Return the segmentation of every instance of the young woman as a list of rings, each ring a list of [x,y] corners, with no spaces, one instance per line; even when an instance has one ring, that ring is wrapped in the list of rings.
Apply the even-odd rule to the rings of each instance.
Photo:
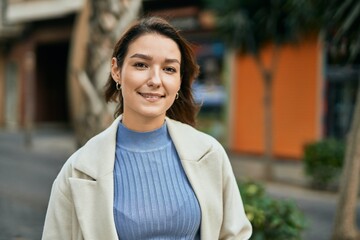
[[[184,38],[166,21],[160,18],[152,17],[140,20],[126,31],[115,47],[111,61],[111,72],[106,85],[106,100],[118,102],[115,121],[110,127],[90,140],[69,158],[54,181],[44,227],[43,239],[84,239],[89,240],[138,239],[249,239],[252,231],[251,225],[246,217],[237,184],[228,158],[222,146],[213,138],[193,128],[197,107],[192,96],[191,85],[198,74],[198,68],[192,50]]]

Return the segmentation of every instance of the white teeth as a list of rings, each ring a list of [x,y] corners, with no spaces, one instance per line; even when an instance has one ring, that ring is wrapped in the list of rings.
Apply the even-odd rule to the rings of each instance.
[[[159,96],[149,95],[146,94],[142,96],[145,96],[143,97],[150,98],[159,98]]]
[[[162,97],[158,95],[146,94],[141,94],[143,97],[151,99],[157,99]]]

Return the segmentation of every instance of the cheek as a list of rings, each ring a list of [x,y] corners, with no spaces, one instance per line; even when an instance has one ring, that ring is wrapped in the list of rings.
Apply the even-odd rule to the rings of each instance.
[[[131,72],[124,73],[122,76],[122,86],[128,90],[133,89],[135,89],[139,87],[143,84],[143,80],[146,76],[145,72],[135,71],[129,71]]]
[[[180,78],[171,78],[170,80],[169,78],[167,82],[166,80],[166,86],[169,92],[170,93],[174,93],[174,94],[180,90],[181,82]]]

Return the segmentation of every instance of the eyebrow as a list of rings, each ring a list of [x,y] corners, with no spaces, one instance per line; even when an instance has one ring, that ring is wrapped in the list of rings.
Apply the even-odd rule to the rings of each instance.
[[[129,57],[132,58],[139,58],[147,60],[152,60],[153,58],[151,56],[144,54],[137,53]],[[180,61],[176,59],[174,59],[166,58],[165,61],[167,63],[178,63],[180,66]]]

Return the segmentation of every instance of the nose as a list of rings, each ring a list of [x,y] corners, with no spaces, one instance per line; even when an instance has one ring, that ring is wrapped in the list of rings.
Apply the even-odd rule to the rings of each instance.
[[[156,69],[154,69],[151,71],[151,75],[148,82],[147,83],[148,86],[150,87],[159,88],[161,84],[162,81],[161,80],[160,71]]]

